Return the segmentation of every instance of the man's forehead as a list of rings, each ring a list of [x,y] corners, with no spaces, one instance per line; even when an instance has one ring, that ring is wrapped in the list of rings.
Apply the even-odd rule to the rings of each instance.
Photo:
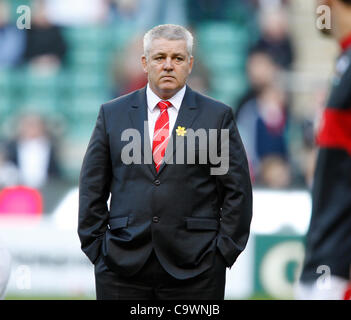
[[[174,48],[177,48],[178,50],[185,49],[186,51],[186,41],[182,39],[176,40],[171,40],[162,38],[159,38],[152,40],[150,48],[152,50],[158,50],[156,51],[162,50],[166,50]]]

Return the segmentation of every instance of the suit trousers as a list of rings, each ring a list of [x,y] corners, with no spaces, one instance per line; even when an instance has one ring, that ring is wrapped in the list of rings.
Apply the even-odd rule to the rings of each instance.
[[[177,279],[167,273],[159,262],[153,250],[146,263],[138,273],[130,277],[119,275],[108,268],[104,262],[101,256],[95,264],[95,274],[96,296],[97,300],[224,300],[225,287],[226,265],[224,258],[217,249],[214,259],[214,263],[209,269],[193,278],[183,280]]]

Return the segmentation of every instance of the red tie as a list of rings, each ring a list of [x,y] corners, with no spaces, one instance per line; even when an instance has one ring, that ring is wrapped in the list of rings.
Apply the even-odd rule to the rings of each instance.
[[[169,117],[167,109],[172,104],[168,101],[160,101],[157,105],[160,110],[160,114],[155,124],[153,139],[153,144],[152,148],[153,158],[155,165],[157,173],[158,171],[163,159],[169,138]]]

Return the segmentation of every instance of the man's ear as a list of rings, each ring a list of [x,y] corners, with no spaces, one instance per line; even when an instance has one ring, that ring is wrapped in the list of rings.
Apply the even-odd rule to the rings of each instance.
[[[189,73],[190,74],[192,70],[194,61],[194,57],[192,55],[190,58],[190,63],[189,61],[190,66]]]
[[[144,72],[147,73],[147,59],[145,55],[142,55],[141,57],[141,61]]]

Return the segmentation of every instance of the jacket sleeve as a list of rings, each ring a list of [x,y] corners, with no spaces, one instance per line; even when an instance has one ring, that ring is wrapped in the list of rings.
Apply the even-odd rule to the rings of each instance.
[[[241,252],[244,250],[247,243],[250,231],[250,227],[252,216],[252,189],[246,153],[234,120],[232,110],[228,109],[223,118],[221,129],[229,129],[229,140],[225,147],[229,148],[229,153],[228,170],[225,174],[217,176],[217,187],[222,202],[220,224],[219,232],[217,238],[217,246],[227,263],[228,268],[232,266]]]
[[[83,251],[88,257],[93,264],[99,256],[102,238],[107,228],[108,218],[109,214],[108,209],[107,202],[110,192],[110,186],[112,173],[108,137],[105,126],[104,111],[102,105],[96,123],[83,160],[79,181],[79,206],[78,233],[81,243],[81,247]]]

